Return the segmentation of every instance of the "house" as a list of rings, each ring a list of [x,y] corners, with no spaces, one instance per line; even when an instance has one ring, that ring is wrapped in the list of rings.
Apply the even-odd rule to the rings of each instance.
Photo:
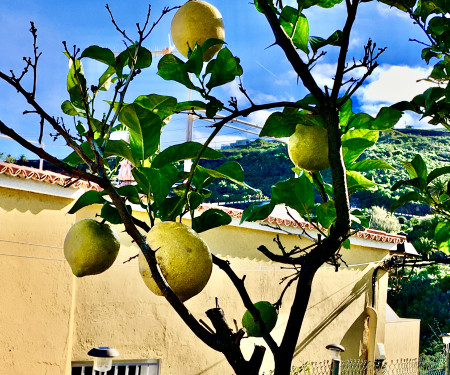
[[[157,297],[148,290],[139,274],[136,259],[130,259],[139,252],[120,226],[116,226],[121,238],[121,250],[115,264],[103,274],[79,278],[74,277],[63,256],[63,241],[71,225],[83,217],[95,217],[99,207],[89,206],[70,216],[67,211],[85,190],[98,188],[83,181],[77,181],[65,188],[70,178],[54,173],[0,162],[0,352],[0,374],[16,375],[29,374],[81,374],[81,367],[93,362],[86,352],[97,346],[110,346],[120,351],[116,361],[124,366],[141,367],[141,374],[186,375],[203,374],[228,374],[232,371],[222,355],[207,347],[187,328],[163,297]],[[306,317],[293,362],[327,360],[331,354],[324,346],[333,343],[346,347],[342,358],[376,359],[381,348],[385,348],[387,359],[417,358],[419,349],[419,321],[399,319],[386,304],[388,274],[380,267],[407,238],[378,231],[366,230],[351,237],[351,248],[342,252],[346,264],[337,273],[332,266],[324,265],[316,276]],[[315,236],[314,228],[308,223],[295,221],[281,213],[275,213],[264,222],[239,224],[241,211],[220,207],[232,217],[232,224],[201,233],[214,254],[229,260],[236,273],[242,277],[246,274],[246,285],[253,300],[276,301],[284,287],[279,281],[293,272],[267,260],[256,248],[263,244],[275,250],[274,237],[278,234],[284,246],[305,245],[312,243],[305,234]],[[236,291],[224,273],[215,268],[210,281],[202,293],[185,303],[196,317],[207,321],[205,311],[219,304],[224,310],[228,321],[236,320],[238,326],[245,310]],[[280,340],[286,320],[289,302],[281,306],[278,322],[273,332],[275,340]],[[263,344],[262,339],[244,339],[241,345],[251,351],[255,343]],[[263,368],[267,371],[272,367],[272,359],[268,351]],[[139,218],[145,221],[145,212],[135,211]],[[201,211],[210,208],[202,205]],[[290,298],[288,289],[286,300]]]

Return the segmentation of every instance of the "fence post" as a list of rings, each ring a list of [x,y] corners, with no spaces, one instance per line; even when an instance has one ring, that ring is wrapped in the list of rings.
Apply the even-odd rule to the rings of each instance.
[[[445,349],[445,375],[450,375],[450,333],[444,333],[440,335],[443,341],[443,342]]]
[[[343,346],[336,344],[330,344],[326,346],[326,349],[329,349],[331,352],[331,362],[330,375],[340,375],[341,373],[341,352],[344,352],[345,350]]]

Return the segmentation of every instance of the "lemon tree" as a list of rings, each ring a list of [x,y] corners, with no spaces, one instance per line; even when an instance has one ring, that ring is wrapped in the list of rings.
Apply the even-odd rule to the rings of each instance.
[[[221,14],[217,8],[205,1],[197,0],[192,0],[187,2],[177,11],[172,20],[171,25],[171,35],[176,48],[185,57],[194,50],[195,44],[202,45],[208,40],[211,39],[225,40],[225,31]],[[221,48],[222,42],[207,49],[203,55],[203,61],[209,61]]]
[[[163,222],[154,226],[147,235],[147,241],[152,249],[157,249],[156,254],[157,261],[163,275],[171,288],[181,301],[185,301],[201,292],[206,285],[210,277],[212,270],[212,257],[207,245],[194,230],[182,223],[176,222]],[[157,295],[161,296],[163,293],[152,276],[150,268],[142,252],[139,255],[139,270],[145,283],[150,290]]]
[[[140,263],[144,279],[154,293],[162,294],[196,335],[213,349],[223,353],[237,375],[258,375],[263,361],[265,348],[257,344],[249,361],[241,352],[242,328],[229,327],[219,307],[206,311],[215,330],[194,317],[183,302],[201,291],[210,275],[212,262],[226,273],[252,316],[259,310],[229,262],[210,253],[196,234],[231,222],[230,216],[219,209],[210,209],[197,216],[196,211],[209,195],[208,187],[215,179],[224,179],[246,187],[244,172],[239,164],[227,161],[221,152],[209,146],[228,122],[264,110],[270,113],[259,135],[282,139],[291,137],[290,153],[297,176],[275,184],[269,201],[250,205],[242,214],[242,222],[267,219],[276,205],[283,204],[316,227],[321,239],[304,249],[287,249],[280,243],[281,253],[271,251],[263,245],[255,244],[256,248],[272,261],[296,270],[272,308],[264,301],[261,313],[266,329],[274,324],[273,308],[287,305],[287,320],[281,340],[276,342],[269,331],[261,330],[257,319],[250,325],[248,314],[243,323],[251,332],[260,334],[274,357],[274,375],[289,375],[316,271],[327,261],[339,269],[340,248],[349,246],[348,238],[354,229],[364,228],[364,217],[350,207],[350,196],[360,189],[374,189],[377,185],[363,176],[364,171],[393,168],[384,161],[361,159],[365,149],[375,145],[380,132],[391,131],[406,110],[433,116],[433,123],[441,122],[448,127],[448,109],[445,101],[446,91],[439,85],[412,101],[381,108],[375,116],[360,112],[352,99],[377,67],[383,48],[377,51],[370,39],[361,51],[362,56],[349,56],[351,33],[362,1],[321,0],[289,2],[266,0],[254,0],[255,14],[265,19],[283,56],[294,72],[302,89],[289,94],[290,101],[259,103],[243,85],[241,60],[227,47],[221,48],[224,37],[223,24],[218,10],[204,1],[192,0],[183,5],[163,8],[161,16],[152,24],[150,11],[133,36],[122,29],[113,15],[112,20],[126,46],[120,53],[94,44],[82,50],[64,45],[69,64],[66,83],[67,95],[60,107],[65,117],[47,112],[37,101],[37,79],[21,79],[30,74],[38,75],[37,30],[32,23],[31,31],[34,41],[33,57],[24,59],[23,74],[0,71],[0,78],[26,99],[25,113],[37,114],[40,134],[50,127],[52,137],[61,137],[73,151],[62,160],[30,143],[10,125],[0,122],[0,131],[36,154],[54,164],[73,178],[89,181],[99,188],[83,194],[68,213],[73,214],[83,207],[97,205],[102,224],[91,219],[75,224],[66,237],[65,254],[73,272],[80,276],[102,272],[111,265],[117,255],[118,241],[109,224],[122,224],[141,252]],[[429,79],[448,83],[448,4],[439,0],[423,3],[383,1],[409,14],[428,34],[433,45],[422,52],[426,62],[439,59]],[[172,21],[172,37],[183,57],[168,53],[157,62],[157,78],[180,83],[180,89],[194,90],[196,100],[181,101],[164,93],[146,92],[131,99],[128,94],[130,86],[142,76],[141,72],[155,65],[152,53],[147,47],[156,27],[163,27],[160,20],[177,11]],[[171,127],[171,117],[180,113],[206,117],[214,123],[208,138],[204,143],[188,141],[162,149],[161,134]],[[427,175],[420,160],[407,166],[411,179],[401,183],[418,189],[397,204],[417,198],[430,199],[424,190],[436,177],[445,175],[448,170],[440,170]],[[310,35],[308,10],[318,8],[325,12],[338,12],[337,29],[330,34]],[[333,50],[328,56],[338,56],[331,86],[323,88],[313,75],[314,64],[327,52]],[[123,161],[132,166],[133,185],[119,186],[116,180],[118,165]],[[223,97],[223,86],[238,79],[245,100]],[[438,241],[443,250],[449,247],[448,224],[444,223],[437,228]],[[86,77],[82,66],[87,62],[103,68],[102,74]],[[202,159],[223,160],[216,169],[206,168],[199,165]],[[175,222],[187,215],[192,218],[192,230]],[[129,142],[111,137],[113,132],[128,131]],[[180,171],[179,161],[193,160],[189,172]],[[134,211],[137,207],[148,215],[145,220],[137,218]],[[344,13],[335,7],[342,2],[347,9]],[[446,205],[447,191],[438,198]],[[293,293],[283,293],[293,285]],[[264,320],[266,309],[270,317]],[[300,97],[297,92],[308,92]]]
[[[111,267],[117,257],[120,246],[119,236],[113,227],[106,223],[102,223],[90,218],[86,218],[78,221],[71,227],[66,236],[64,242],[64,255],[75,276],[80,277],[102,273]]]

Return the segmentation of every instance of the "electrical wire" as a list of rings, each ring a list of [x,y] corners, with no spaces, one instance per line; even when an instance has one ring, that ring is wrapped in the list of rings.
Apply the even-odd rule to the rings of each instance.
[[[248,270],[253,272],[275,270],[284,270],[278,265],[236,265],[232,268],[237,271],[243,271]],[[10,257],[14,257],[39,260],[61,261],[65,261],[65,258],[57,258],[43,257],[27,255],[6,253],[0,252],[0,256]],[[28,242],[0,239],[0,242],[13,243],[23,245],[27,245],[40,247],[53,248],[62,250],[64,247],[42,244],[32,243]],[[383,261],[381,260],[369,262],[349,265],[346,265],[345,268],[365,266],[366,265],[374,265],[379,264]],[[128,266],[137,267],[137,265],[134,265],[117,263],[116,266]],[[320,267],[323,269],[336,268],[332,265]],[[129,257],[127,254],[127,256],[123,255],[123,257]]]

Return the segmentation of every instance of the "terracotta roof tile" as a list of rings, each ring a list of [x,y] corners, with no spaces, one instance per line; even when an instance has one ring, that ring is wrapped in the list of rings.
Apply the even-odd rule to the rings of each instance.
[[[402,235],[386,233],[387,232],[371,229],[366,229],[366,230],[357,232],[354,236],[359,238],[395,244],[399,244],[406,241],[406,236]],[[272,224],[276,224],[294,228],[298,228],[310,230],[315,230],[315,227],[310,223],[306,221],[297,221],[292,219],[270,216],[263,221]],[[199,208],[200,212],[213,208],[221,210],[227,213],[234,218],[241,218],[243,210],[216,205],[202,204]]]
[[[74,188],[88,190],[94,190],[101,191],[102,189],[97,185],[84,180],[78,180],[65,175],[45,170],[41,170],[24,166],[15,165],[10,163],[0,162],[0,174],[2,174],[17,177],[54,184],[66,187],[70,186]]]

